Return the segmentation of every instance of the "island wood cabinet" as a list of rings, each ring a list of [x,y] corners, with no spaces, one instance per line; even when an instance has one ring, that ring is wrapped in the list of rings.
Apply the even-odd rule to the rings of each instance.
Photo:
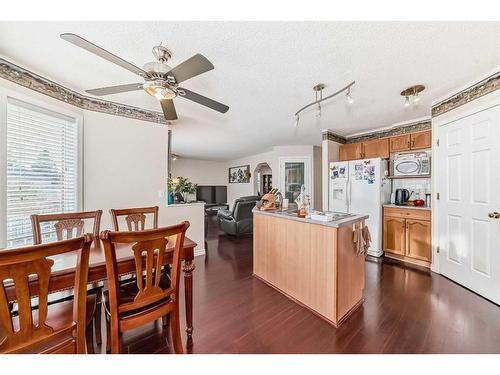
[[[306,221],[306,219],[294,219],[289,216],[254,210],[253,249],[253,272],[255,276],[293,300],[337,327],[358,307],[362,304],[365,281],[365,255],[357,253],[353,241],[353,225],[363,225],[363,219],[357,219],[353,222],[339,227],[332,227],[327,223]]]
[[[392,137],[390,139],[390,152],[394,152],[414,150],[418,149],[429,148],[432,146],[431,134],[431,130],[419,132]]]
[[[429,267],[431,262],[431,211],[422,209],[392,208],[384,207],[383,234],[383,245],[386,256],[418,264],[424,266]]]
[[[379,139],[349,144],[341,145],[339,148],[339,160],[342,161],[362,159],[371,158],[389,158],[389,138]]]

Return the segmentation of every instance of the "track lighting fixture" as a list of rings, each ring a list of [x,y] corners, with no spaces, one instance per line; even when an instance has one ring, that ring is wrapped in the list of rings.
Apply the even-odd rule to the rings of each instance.
[[[349,87],[346,93],[346,99],[348,104],[351,105],[354,103],[354,99],[352,97],[350,93],[350,87]]]
[[[314,105],[318,105],[317,106],[316,118],[321,118],[322,114],[322,107],[320,103],[328,99],[330,99],[338,95],[343,92],[346,92],[346,99],[348,104],[352,104],[354,101],[350,94],[350,88],[355,84],[355,80],[343,88],[328,96],[323,98],[322,92],[326,85],[320,83],[314,86],[313,89],[316,95],[316,100],[313,102],[305,106],[298,110],[295,114],[295,126],[298,126],[300,113],[306,109]]]

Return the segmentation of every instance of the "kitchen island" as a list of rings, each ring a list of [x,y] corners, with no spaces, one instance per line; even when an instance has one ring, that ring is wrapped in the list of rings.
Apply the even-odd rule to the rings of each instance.
[[[325,222],[299,218],[289,211],[261,211],[254,209],[253,273],[256,277],[335,326],[337,327],[358,307],[362,304],[365,279],[364,266],[365,254],[358,254],[353,243],[353,229],[363,225],[367,215],[338,215],[333,221]]]

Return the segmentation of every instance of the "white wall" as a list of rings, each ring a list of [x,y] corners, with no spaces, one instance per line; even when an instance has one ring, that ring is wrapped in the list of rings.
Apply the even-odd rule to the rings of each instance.
[[[323,191],[322,184],[323,175],[322,170],[322,148],[317,146],[313,146],[313,166],[312,164],[313,172],[313,187],[314,191],[313,194],[314,198],[313,207],[316,210],[323,210],[322,200],[323,202],[322,191]]]
[[[340,144],[336,142],[328,140],[323,140],[322,143],[322,205],[322,209],[326,211],[329,207],[329,163],[335,161],[339,161],[339,148]]]
[[[309,145],[298,145],[294,146],[275,146],[272,151],[249,156],[233,160],[227,163],[227,167],[243,165],[249,164],[252,175],[249,183],[228,184],[228,202],[231,208],[235,200],[240,197],[254,194],[255,178],[254,173],[255,169],[259,163],[267,163],[272,170],[273,182],[273,186],[279,188],[280,184],[279,177],[279,159],[282,157],[298,157],[305,156],[311,158],[312,180],[312,185],[310,188],[313,195],[313,205],[315,209],[321,209],[322,196],[321,175],[321,147]]]
[[[158,205],[160,209],[160,220],[164,218],[165,198],[159,195],[166,190],[167,170],[167,126],[95,112],[84,111],[84,207],[88,210],[103,209],[102,228],[109,228],[111,223],[108,210],[112,208],[118,208],[148,206]]]
[[[0,79],[0,88],[9,95],[25,101],[57,111],[83,118],[83,210],[103,209],[101,229],[111,229],[109,209],[115,208],[159,205],[159,225],[173,224],[183,219],[192,222],[187,235],[198,244],[197,249],[204,249],[204,225],[203,206],[194,209],[185,207],[177,208],[175,212],[169,207],[167,208],[165,195],[167,176],[167,127],[163,125],[100,113],[83,110],[7,81]]]
[[[199,185],[228,185],[228,174],[226,162],[212,161],[191,159],[180,157],[176,160],[172,161],[171,170],[172,177],[179,177],[179,176],[187,178],[192,182]]]
[[[226,163],[226,172],[230,167],[250,164],[250,171],[251,175],[249,183],[228,183],[227,195],[228,197],[228,203],[231,207],[236,199],[240,197],[254,195],[255,177],[254,172],[258,164],[262,163],[266,163],[272,168],[273,181],[273,185],[277,174],[277,170],[274,163],[274,153],[270,151],[233,160]]]

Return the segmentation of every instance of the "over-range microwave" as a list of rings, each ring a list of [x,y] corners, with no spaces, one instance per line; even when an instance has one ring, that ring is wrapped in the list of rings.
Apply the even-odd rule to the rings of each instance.
[[[430,175],[431,171],[431,167],[430,162],[431,158],[429,152],[414,152],[410,153],[403,153],[395,155],[393,162],[393,176],[403,176],[426,175]]]

